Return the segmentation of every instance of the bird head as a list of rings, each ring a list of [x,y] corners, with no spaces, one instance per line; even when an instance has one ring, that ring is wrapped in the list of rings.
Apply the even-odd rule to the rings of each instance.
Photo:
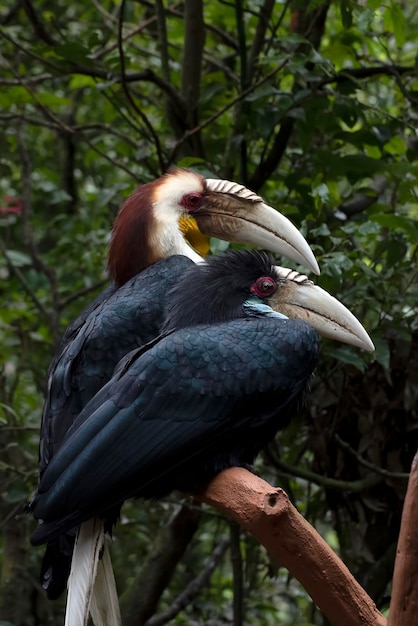
[[[319,267],[309,246],[298,230],[286,217],[264,203],[263,199],[241,185],[225,180],[209,179],[189,170],[180,169],[169,172],[157,180],[138,187],[122,206],[114,222],[109,252],[108,265],[110,275],[119,286],[150,265],[171,255],[180,254],[187,256],[195,262],[200,262],[209,249],[209,238],[213,236],[229,241],[262,247],[300,263],[319,274]]]
[[[199,324],[211,324],[249,316],[290,318],[304,320],[313,326],[320,335],[370,351],[374,350],[373,344],[365,329],[353,314],[340,302],[323,289],[316,285],[305,276],[293,270],[274,265],[274,260],[268,253],[244,250],[230,250],[220,255],[208,258],[206,264],[193,266],[186,272],[179,283],[171,292],[167,307],[167,316],[164,331]]]

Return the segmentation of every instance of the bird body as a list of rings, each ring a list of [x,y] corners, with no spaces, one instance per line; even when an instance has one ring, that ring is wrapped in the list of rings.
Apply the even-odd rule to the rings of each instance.
[[[232,182],[205,178],[188,170],[176,170],[138,188],[122,205],[113,226],[108,259],[108,269],[112,284],[90,304],[66,330],[48,372],[48,387],[41,425],[39,469],[40,479],[62,444],[71,425],[88,402],[112,376],[114,366],[123,355],[158,335],[163,318],[162,305],[170,287],[180,279],[187,263],[202,262],[201,251],[208,251],[209,236],[217,236],[227,240],[263,246],[275,252],[285,254],[318,272],[318,265],[307,243],[294,226],[281,214],[265,204],[261,198],[244,187]],[[41,569],[41,583],[52,600],[64,590],[69,571],[75,534],[74,528],[47,545]],[[195,242],[198,251],[190,245],[189,240]]]
[[[286,426],[306,388],[316,363],[319,341],[313,328],[302,321],[258,318],[228,322],[215,326],[199,326],[170,333],[144,353],[140,349],[131,358],[128,365],[97,394],[73,424],[62,447],[45,473],[33,509],[36,516],[45,520],[34,534],[33,543],[44,542],[96,515],[106,517],[107,511],[130,497],[162,497],[175,490],[192,492],[226,467],[251,465],[256,455],[281,427]]]
[[[111,285],[91,303],[67,329],[49,370],[48,387],[41,428],[39,487],[30,508],[40,523],[32,538],[33,544],[48,542],[41,573],[41,582],[51,599],[60,596],[68,577],[77,527],[82,524],[76,543],[67,611],[67,623],[85,625],[87,620],[94,578],[106,591],[98,596],[116,598],[103,537],[103,521],[109,529],[119,514],[121,504],[127,497],[160,497],[174,489],[191,491],[227,466],[251,463],[260,449],[289,420],[305,390],[316,362],[318,342],[314,329],[303,321],[284,319],[266,304],[272,284],[291,287],[284,301],[270,303],[274,309],[315,323],[322,333],[370,349],[371,342],[361,325],[341,304],[331,302],[332,316],[323,313],[332,298],[297,273],[273,268],[271,259],[241,254],[210,261],[207,275],[200,250],[207,250],[209,236],[256,245],[286,255],[318,272],[318,267],[309,246],[293,225],[254,193],[236,183],[205,178],[187,170],[177,170],[139,188],[124,203],[113,225],[108,262]],[[119,624],[117,602],[101,603],[100,597],[92,604],[95,624]],[[316,296],[315,310],[309,310],[309,299]],[[293,298],[293,284],[304,287]],[[191,247],[192,236],[199,251]]]
[[[300,303],[304,302],[310,319],[321,328],[318,318],[323,318],[333,334],[339,316],[347,332],[349,318],[366,348],[372,345],[361,325],[340,303],[294,271],[291,279],[283,277],[282,268],[276,268],[268,254],[244,251],[231,251],[209,259],[206,265],[190,265],[168,296],[162,335],[125,356],[117,366],[112,377],[87,404],[69,428],[60,447],[44,472],[31,507],[36,518],[43,520],[31,539],[35,544],[52,540],[95,515],[104,518],[108,527],[113,524],[124,500],[133,497],[161,497],[174,490],[193,491],[226,467],[251,464],[257,454],[276,433],[287,425],[305,391],[316,364],[318,353],[318,336],[313,326],[299,319],[289,319],[281,310],[300,316]],[[314,304],[309,307],[309,293]]]
[[[173,490],[194,491],[223,469],[238,465],[248,466],[278,430],[285,427],[304,395],[317,360],[318,338],[312,325],[298,319],[289,319],[285,314],[301,318],[301,310],[324,332],[370,349],[371,341],[357,320],[338,302],[298,273],[273,266],[270,256],[241,250],[209,259],[207,264],[196,265],[186,257],[171,257],[149,268],[112,293],[86,316],[77,337],[62,352],[70,358],[59,378],[60,362],[55,363],[58,389],[65,389],[66,377],[82,358],[84,371],[91,374],[83,409],[77,402],[66,423],[66,431],[43,468],[37,493],[29,506],[40,523],[32,538],[33,545],[49,542],[44,562],[53,564],[43,574],[50,591],[55,592],[68,574],[70,549],[75,527],[81,526],[75,549],[70,580],[77,583],[70,589],[66,623],[86,624],[93,582],[98,567],[96,584],[113,582],[103,538],[104,525],[109,530],[116,521],[123,501],[131,497],[162,497]],[[96,623],[120,623],[116,601],[101,604],[100,599],[110,595],[115,601],[114,582],[110,592],[96,593],[99,601],[93,603]],[[119,353],[148,338],[140,329],[150,313],[149,337],[154,335],[156,325],[163,333],[125,355],[110,375]],[[126,316],[123,342],[111,321]],[[106,369],[99,354],[104,347],[113,354]],[[138,280],[148,297],[143,302],[135,285]],[[59,552],[66,537],[66,554],[59,560]],[[50,424],[44,445],[52,444]],[[99,546],[103,546],[106,554],[99,564]],[[103,370],[110,379],[103,387]],[[101,387],[92,397],[93,387]],[[96,338],[94,327],[101,329]],[[106,323],[110,331],[102,333]],[[132,288],[135,298],[128,296]],[[96,372],[95,358],[100,365]]]
[[[111,377],[118,361],[130,351],[150,341],[159,334],[164,317],[167,295],[176,284],[179,278],[194,263],[185,256],[173,256],[155,264],[132,278],[119,288],[109,291],[109,296],[92,308],[62,352],[59,359],[54,362],[40,435],[40,476],[42,476],[50,460],[56,453],[73,422],[87,403],[103,386]]]
[[[241,255],[230,255],[230,264],[213,274],[213,289],[209,289],[209,273],[196,267],[190,269],[176,289],[177,299],[191,303],[189,292],[195,293],[202,306],[192,306],[185,326],[174,296],[164,336],[126,356],[112,378],[92,399],[72,424],[61,446],[44,473],[32,506],[35,516],[44,520],[32,538],[33,543],[48,541],[88,519],[97,515],[114,523],[115,513],[125,499],[132,497],[161,497],[174,490],[193,491],[222,470],[235,465],[247,466],[279,429],[286,426],[305,391],[317,361],[318,337],[312,326],[302,321],[286,319],[267,308],[267,312],[257,306],[257,295],[253,311],[245,310],[244,302],[253,297],[244,266],[236,266]],[[229,305],[219,314],[223,321],[216,323],[213,316],[219,308],[210,295],[219,290],[219,275],[226,274],[223,294]],[[256,270],[267,275],[272,273],[271,260],[265,261],[260,271],[260,258],[252,254]],[[232,264],[238,268],[237,280],[229,284],[228,272]],[[211,323],[200,323],[209,310],[213,310]],[[208,265],[220,267],[214,258]]]

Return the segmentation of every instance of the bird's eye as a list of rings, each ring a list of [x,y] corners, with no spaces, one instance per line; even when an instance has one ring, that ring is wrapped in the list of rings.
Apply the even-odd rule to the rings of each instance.
[[[184,195],[180,203],[185,209],[187,211],[192,213],[193,212],[200,208],[202,201],[202,194],[197,192],[192,192]]]
[[[277,290],[277,285],[276,281],[272,278],[267,276],[267,277],[259,277],[251,287],[251,292],[260,298],[265,298],[270,296]]]

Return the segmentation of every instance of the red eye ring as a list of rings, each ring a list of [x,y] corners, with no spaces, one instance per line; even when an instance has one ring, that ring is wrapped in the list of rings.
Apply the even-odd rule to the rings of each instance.
[[[180,205],[183,206],[186,211],[192,213],[199,209],[202,203],[202,194],[198,192],[190,192],[192,193],[185,194],[180,201]]]
[[[277,282],[271,277],[267,276],[265,277],[261,277],[256,280],[253,284],[250,289],[252,294],[253,294],[260,298],[265,298],[270,296],[276,291],[277,287]]]

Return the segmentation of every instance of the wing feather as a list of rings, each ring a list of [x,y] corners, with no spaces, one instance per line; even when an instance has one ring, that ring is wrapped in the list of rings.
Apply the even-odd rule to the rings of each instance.
[[[34,515],[51,523],[40,525],[38,538],[54,528],[54,519],[69,517],[68,524],[82,521],[94,514],[105,514],[107,509],[132,496],[159,496],[173,489],[192,489],[196,476],[209,476],[223,467],[222,453],[228,451],[231,463],[246,459],[241,450],[249,448],[249,462],[265,442],[265,430],[269,437],[286,424],[295,401],[305,390],[317,360],[318,340],[315,332],[309,325],[297,320],[242,319],[215,326],[205,326],[182,330],[165,337],[136,359],[131,357],[129,366],[107,384],[86,407],[74,423],[63,444],[45,473],[33,504]]]

